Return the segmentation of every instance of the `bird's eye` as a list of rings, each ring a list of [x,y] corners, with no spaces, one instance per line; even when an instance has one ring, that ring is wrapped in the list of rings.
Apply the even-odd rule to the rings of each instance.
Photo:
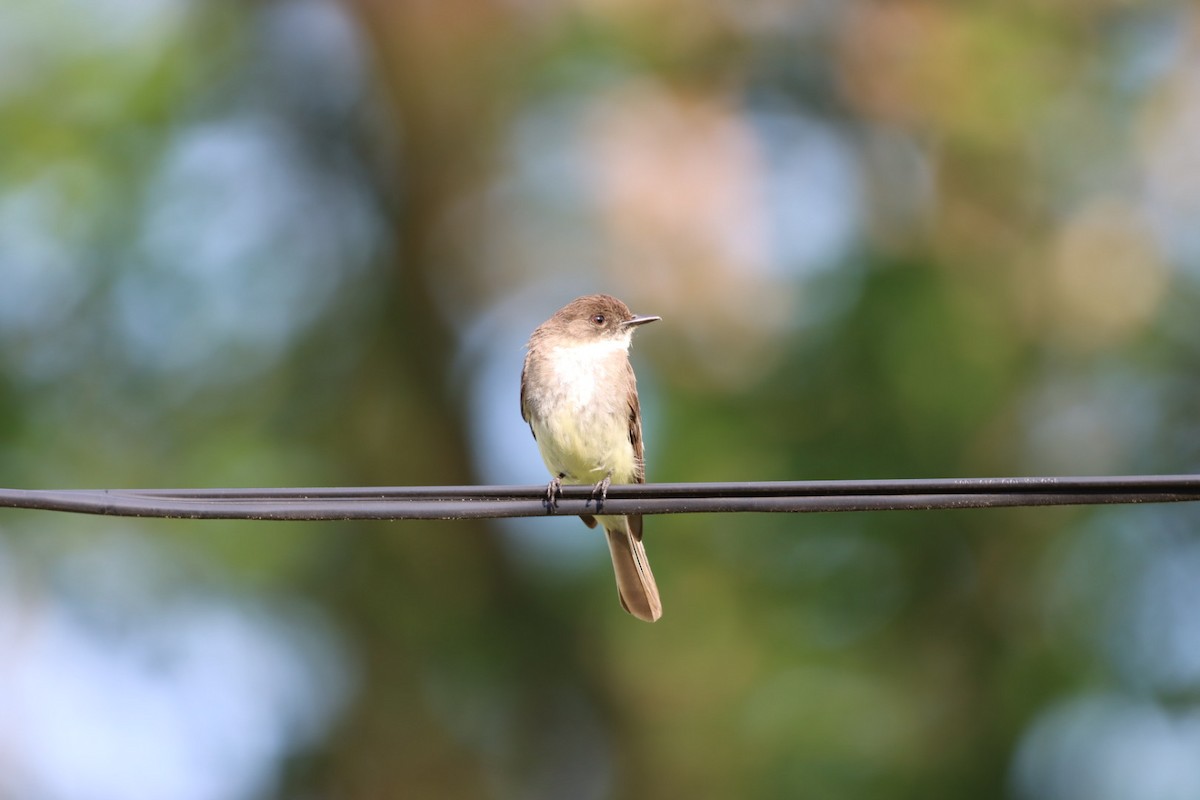
[[[602,314],[596,314],[591,317],[591,321],[596,325],[600,326],[604,324],[606,320],[605,316]]]

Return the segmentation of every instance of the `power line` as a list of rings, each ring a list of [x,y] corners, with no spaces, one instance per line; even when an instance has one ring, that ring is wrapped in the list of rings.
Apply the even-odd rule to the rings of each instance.
[[[1200,500],[1200,475],[1152,475],[1146,476],[1052,477],[643,484],[611,486],[601,509],[607,514],[629,514],[870,511],[1183,502]],[[545,503],[546,486],[462,486],[303,488],[40,490],[0,489],[0,507],[118,516],[200,519],[345,520],[462,519],[594,514],[598,511],[589,486],[565,486],[554,510]]]

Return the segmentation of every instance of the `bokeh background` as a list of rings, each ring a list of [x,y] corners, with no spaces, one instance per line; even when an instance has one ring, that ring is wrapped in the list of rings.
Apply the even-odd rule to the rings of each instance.
[[[664,319],[636,339],[650,480],[684,481],[1190,472],[1200,460],[1200,10],[1186,2],[511,0],[263,0],[6,0],[0,3],[0,485],[34,488],[538,483],[547,479],[517,405],[523,341],[534,326],[575,295],[604,290]],[[577,798],[741,797],[1146,799],[1200,797],[1200,512],[1188,506],[908,513],[655,517],[645,526],[666,616],[646,626],[619,610],[603,540],[574,520],[312,524],[142,521],[8,511],[0,514],[0,797],[42,800],[225,800],[410,797]]]

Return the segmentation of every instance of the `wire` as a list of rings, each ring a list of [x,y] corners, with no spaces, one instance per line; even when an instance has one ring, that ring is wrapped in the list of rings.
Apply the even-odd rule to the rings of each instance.
[[[1200,475],[1150,475],[1146,476],[1057,477],[647,484],[611,486],[600,510],[606,514],[731,513],[760,512],[828,512],[1183,502],[1200,500]],[[555,507],[547,505],[545,485],[527,486],[472,486],[227,489],[32,490],[0,489],[0,507],[119,516],[196,519],[333,520],[465,519],[595,514],[599,512],[590,486],[564,486]]]

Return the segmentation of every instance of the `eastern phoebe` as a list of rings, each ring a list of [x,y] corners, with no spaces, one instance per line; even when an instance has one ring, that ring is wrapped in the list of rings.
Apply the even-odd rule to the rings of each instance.
[[[657,316],[637,316],[619,299],[599,294],[581,297],[564,306],[531,334],[521,378],[521,414],[530,426],[544,462],[553,476],[547,488],[547,504],[555,505],[562,484],[593,484],[593,496],[600,510],[610,484],[644,483],[643,443],[636,379],[627,354],[635,327],[661,319]],[[580,518],[591,529],[599,522],[606,532],[621,605],[631,614],[650,623],[662,616],[661,602],[642,541],[642,516],[585,515]]]

